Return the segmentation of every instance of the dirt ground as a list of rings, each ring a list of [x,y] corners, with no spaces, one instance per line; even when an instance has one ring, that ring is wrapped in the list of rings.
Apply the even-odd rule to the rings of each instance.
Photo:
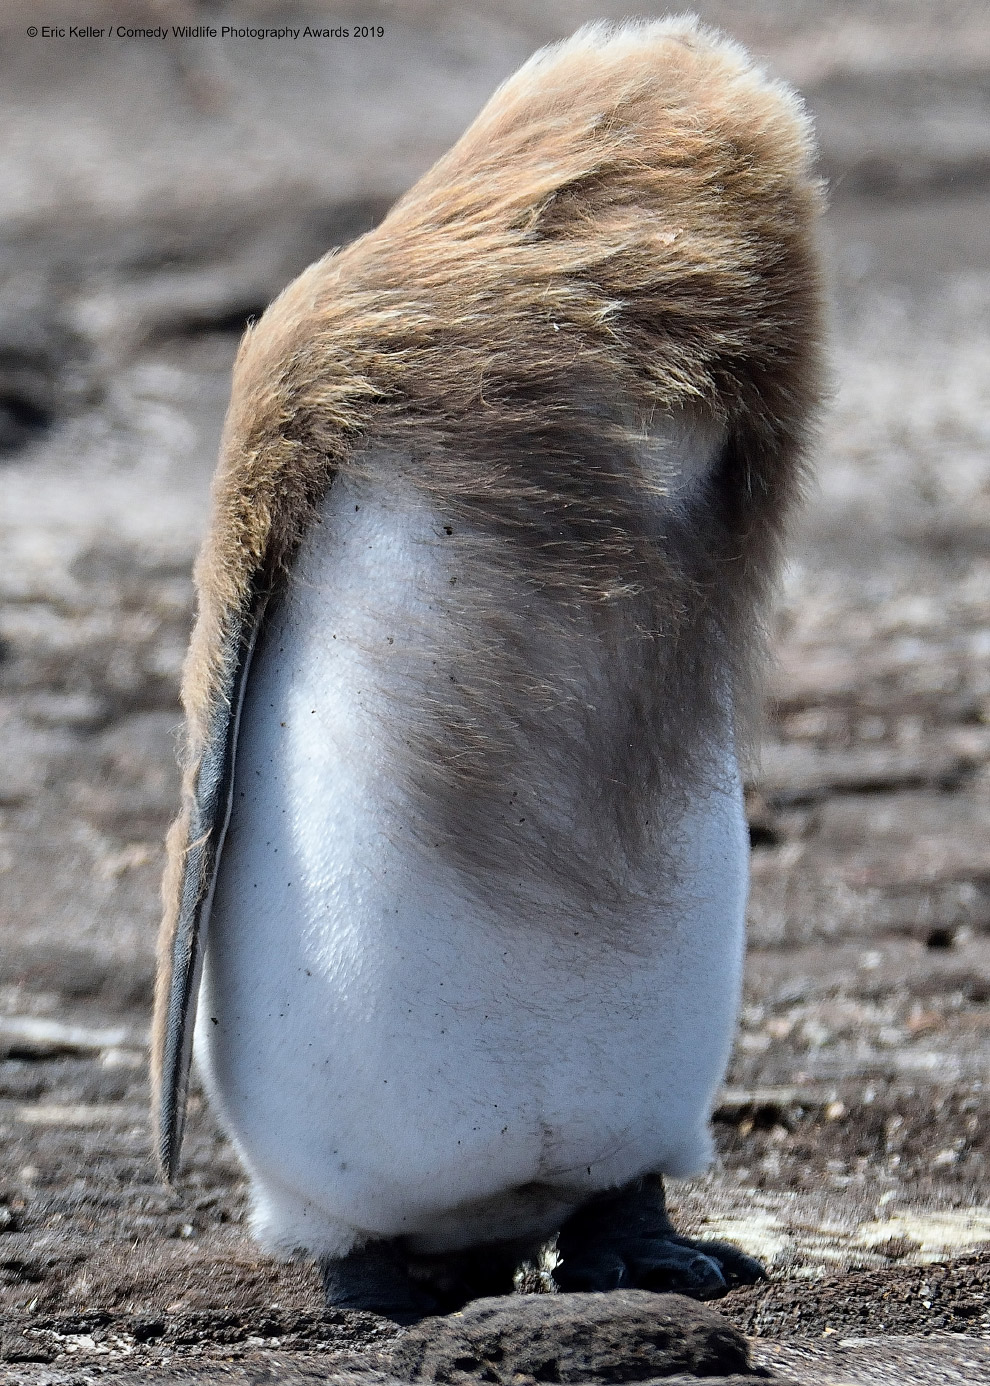
[[[58,22],[59,7],[7,3],[0,14],[0,1222],[0,1380],[26,1382],[386,1379],[389,1326],[374,1317],[324,1312],[314,1271],[259,1257],[243,1230],[243,1187],[233,1155],[194,1093],[182,1180],[173,1192],[158,1185],[148,1151],[145,1055],[162,836],[176,802],[177,677],[191,618],[190,564],[200,535],[237,336],[243,324],[308,260],[359,232],[455,137],[497,82],[538,44],[618,5],[505,3],[498,11],[416,0],[347,10],[386,29],[383,40],[290,47],[245,39],[99,42],[27,39],[28,22]],[[825,241],[833,278],[835,393],[780,599],[767,741],[748,788],[754,868],[745,1003],[732,1067],[715,1118],[719,1156],[708,1176],[671,1187],[682,1228],[732,1238],[767,1262],[770,1281],[732,1294],[718,1307],[752,1339],[753,1360],[782,1380],[821,1386],[990,1381],[990,1101],[990,265],[990,13],[979,3],[713,0],[696,8],[750,44],[802,88],[815,115],[831,194]],[[71,6],[72,23],[265,21],[330,13],[314,5],[94,4]]]

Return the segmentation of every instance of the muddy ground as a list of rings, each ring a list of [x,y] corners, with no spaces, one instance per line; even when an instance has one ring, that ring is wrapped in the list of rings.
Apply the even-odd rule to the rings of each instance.
[[[0,1380],[33,1382],[323,1379],[329,1372],[387,1370],[388,1326],[375,1318],[324,1313],[313,1270],[260,1258],[243,1232],[243,1186],[229,1148],[194,1095],[183,1178],[173,1192],[156,1183],[146,1134],[145,1051],[162,835],[174,808],[178,673],[191,615],[190,565],[200,533],[238,331],[302,265],[365,228],[461,129],[493,86],[540,42],[615,7],[557,3],[486,10],[422,2],[351,7],[387,31],[379,41],[294,48],[244,40],[78,43],[23,36],[42,7],[7,4],[0,19],[0,909]],[[860,1383],[989,1381],[990,976],[990,18],[983,4],[725,2],[700,5],[803,87],[818,123],[832,203],[825,232],[835,291],[835,393],[780,602],[768,733],[748,791],[754,859],[746,996],[736,1053],[715,1121],[720,1156],[710,1174],[671,1190],[684,1229],[731,1236],[770,1265],[770,1282],[731,1294],[719,1308],[752,1339],[753,1359],[787,1381]],[[230,20],[232,7],[73,4],[73,22]],[[319,10],[258,3],[236,11],[255,20]]]

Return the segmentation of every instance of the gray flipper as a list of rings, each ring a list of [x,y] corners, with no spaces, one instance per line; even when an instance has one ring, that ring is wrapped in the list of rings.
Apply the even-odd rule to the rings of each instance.
[[[153,1061],[156,1081],[155,1125],[158,1163],[164,1180],[170,1184],[177,1172],[184,1125],[193,1039],[208,924],[221,853],[232,810],[235,758],[240,717],[252,658],[269,598],[268,590],[253,593],[240,626],[231,633],[223,653],[222,695],[214,705],[205,746],[196,771],[191,808],[185,840],[179,911],[170,951],[158,959],[160,975],[157,1000],[156,1039]]]

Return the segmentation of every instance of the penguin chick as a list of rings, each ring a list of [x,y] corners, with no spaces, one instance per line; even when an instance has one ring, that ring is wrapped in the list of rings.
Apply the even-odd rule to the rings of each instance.
[[[197,567],[199,612],[183,679],[187,729],[183,810],[169,837],[153,1048],[157,1153],[166,1180],[176,1174],[197,1000],[196,1054],[207,1092],[250,1177],[253,1231],[270,1250],[319,1258],[330,1302],[409,1318],[510,1289],[518,1262],[557,1233],[561,1288],[651,1287],[711,1296],[761,1270],[734,1247],[678,1238],[665,1213],[662,1176],[696,1173],[710,1157],[709,1115],[731,1046],[742,968],[748,849],[737,761],[759,685],[765,606],[821,387],[821,290],[814,238],[819,202],[808,123],[796,96],[758,72],[739,48],[688,19],[589,27],[532,57],[376,230],[307,269],[248,331],[239,349],[207,537]]]

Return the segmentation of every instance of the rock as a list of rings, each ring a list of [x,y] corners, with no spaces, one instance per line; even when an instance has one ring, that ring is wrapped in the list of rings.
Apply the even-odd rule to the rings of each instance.
[[[8,1363],[51,1363],[55,1358],[56,1354],[50,1346],[35,1338],[31,1338],[19,1333],[4,1335],[0,1340],[0,1361]]]
[[[0,278],[0,459],[17,452],[41,435],[58,419],[93,397],[85,343],[73,328],[60,300],[59,288],[41,276],[6,274]]]
[[[695,1301],[676,1295],[661,1295],[639,1290],[619,1290],[600,1295],[577,1294],[510,1296],[477,1300],[456,1315],[428,1319],[410,1330],[395,1344],[389,1365],[394,1374],[406,1381],[513,1383],[518,1386],[531,1382],[641,1382],[680,1375],[723,1378],[736,1374],[751,1376],[745,1338],[717,1312]]]

